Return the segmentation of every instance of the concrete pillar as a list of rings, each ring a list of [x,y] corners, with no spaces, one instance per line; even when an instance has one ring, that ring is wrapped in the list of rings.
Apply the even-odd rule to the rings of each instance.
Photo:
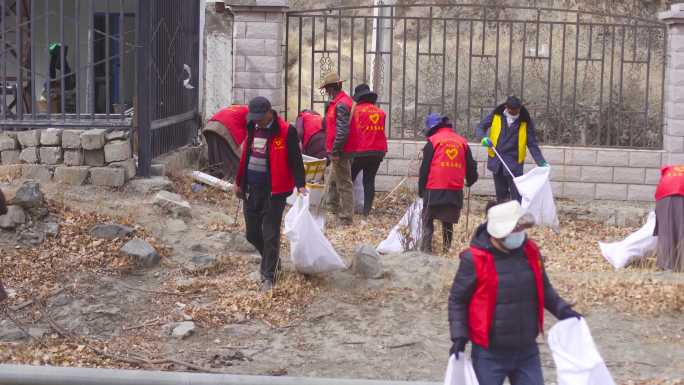
[[[284,111],[283,51],[282,44],[285,24],[284,16],[289,4],[289,0],[238,0],[228,2],[234,14],[234,67],[233,102],[238,103],[246,103],[251,99],[257,96],[263,96],[269,99],[276,111]]]
[[[684,164],[684,35],[684,4],[673,4],[669,11],[660,13],[658,18],[667,24],[667,56],[665,86],[664,132],[663,147],[665,152],[662,160],[662,164]]]

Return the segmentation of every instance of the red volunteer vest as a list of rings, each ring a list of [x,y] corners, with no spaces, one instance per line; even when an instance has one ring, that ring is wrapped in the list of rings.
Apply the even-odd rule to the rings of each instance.
[[[450,127],[442,127],[434,134],[428,138],[434,149],[434,153],[429,172],[426,188],[436,190],[462,190],[464,186],[465,171],[466,165],[466,152],[468,148],[467,140],[454,132]]]
[[[386,115],[384,111],[372,103],[367,102],[363,102],[354,106],[350,124],[350,134],[352,134],[355,141],[353,148],[354,152],[362,153],[372,151],[387,152],[387,139],[385,133],[385,125]]]
[[[487,250],[471,247],[471,251],[476,274],[476,287],[468,308],[468,324],[471,341],[485,348],[489,348],[489,336],[494,318],[497,298],[498,275],[497,274],[493,255]],[[537,290],[538,314],[538,323],[539,331],[543,332],[544,312],[544,293],[541,263],[541,255],[537,246],[532,240],[527,240],[524,246],[524,251],[531,269],[533,273]]]
[[[318,114],[310,112],[302,112],[300,115],[302,119],[303,123],[303,147],[306,148],[311,138],[322,129],[322,117]]]
[[[271,194],[274,195],[292,192],[295,186],[294,177],[288,163],[288,158],[287,139],[289,127],[289,123],[278,116],[277,124],[279,125],[279,131],[270,138],[268,142],[269,168],[269,172],[271,180]],[[251,143],[247,143],[243,148],[238,173],[236,177],[236,184],[243,188],[243,180],[246,168],[247,154],[251,147]]]
[[[661,170],[661,178],[657,187],[655,195],[656,202],[666,197],[676,195],[684,196],[684,165],[670,165],[668,166],[664,166]]]
[[[326,150],[328,153],[332,153],[333,146],[336,133],[336,104],[341,103],[347,105],[351,112],[353,101],[344,91],[340,91],[336,97],[329,103],[325,116],[326,132]],[[351,131],[350,131],[348,139],[343,149],[344,152],[352,152],[353,146],[353,139]]]
[[[248,106],[244,105],[232,105],[217,112],[209,121],[217,121],[223,125],[228,131],[237,145],[241,145],[245,139],[247,134],[246,127],[247,122],[246,117],[248,113]]]

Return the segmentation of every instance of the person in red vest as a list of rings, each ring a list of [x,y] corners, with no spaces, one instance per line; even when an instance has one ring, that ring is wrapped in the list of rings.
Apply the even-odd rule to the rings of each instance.
[[[679,272],[684,271],[684,165],[670,165],[661,168],[661,177],[655,193],[656,205],[656,227],[654,233],[657,237],[657,256],[656,263],[659,268]]]
[[[325,115],[323,121],[326,137],[326,148],[331,164],[330,172],[326,181],[328,185],[328,208],[331,212],[336,213],[342,225],[352,225],[354,211],[353,190],[353,183],[351,177],[351,164],[353,157],[355,140],[350,130],[350,118],[353,101],[349,95],[342,90],[342,81],[336,73],[330,73],[324,79],[321,86],[329,96],[330,100],[325,107]]]
[[[453,236],[453,224],[458,222],[464,198],[463,190],[464,186],[471,186],[478,180],[477,164],[473,157],[467,140],[455,132],[452,125],[447,117],[433,112],[425,118],[425,134],[427,142],[423,150],[423,157],[419,174],[419,196],[423,198],[423,234],[420,249],[425,252],[432,252],[432,242],[434,230],[434,219],[442,221],[443,237],[443,249],[445,253],[449,250]]]
[[[320,159],[324,159],[327,155],[326,151],[325,142],[326,139],[325,132],[322,128],[322,117],[318,112],[309,110],[303,110],[298,116],[295,124],[301,144],[303,154]]]
[[[364,204],[363,215],[368,216],[371,210],[375,194],[375,177],[387,151],[387,139],[385,133],[385,125],[386,115],[384,111],[375,104],[378,98],[377,94],[371,90],[367,84],[361,84],[355,87],[353,99],[356,103],[353,109],[350,126],[351,135],[356,142],[353,146],[355,152],[351,170],[353,182],[362,170],[363,172]]]
[[[291,195],[296,185],[300,194],[308,194],[305,185],[305,172],[296,129],[279,116],[271,107],[270,101],[263,97],[256,97],[249,102],[249,112],[247,116],[247,136],[242,152],[239,166],[235,181],[235,192],[237,197],[245,200],[244,213],[247,240],[258,250],[261,256],[260,270],[262,281],[262,291],[270,291],[273,287],[280,264],[279,252],[282,219],[287,197]]]
[[[513,200],[504,203],[494,204],[487,211],[487,221],[478,227],[468,248],[460,254],[460,264],[452,285],[448,302],[448,315],[452,345],[450,354],[463,353],[468,340],[472,342],[472,361],[474,370],[480,385],[502,385],[507,376],[511,385],[544,385],[539,352],[536,340],[544,328],[544,308],[560,320],[583,317],[556,293],[544,269],[543,257],[536,243],[527,236],[525,231],[534,225],[533,216],[524,213],[520,203]]]
[[[202,131],[207,143],[209,163],[211,167],[210,173],[219,178],[232,179],[235,175],[239,162],[240,155],[242,151],[241,146],[244,141],[247,134],[246,130],[248,107],[245,105],[232,105],[217,112],[209,121]]]

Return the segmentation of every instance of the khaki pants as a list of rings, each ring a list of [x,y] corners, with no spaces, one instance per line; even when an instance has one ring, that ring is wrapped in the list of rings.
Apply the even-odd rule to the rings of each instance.
[[[351,177],[351,158],[341,158],[337,160],[332,160],[328,175],[328,206],[331,211],[336,212],[341,220],[353,220],[353,215],[354,204],[353,197],[353,183]]]

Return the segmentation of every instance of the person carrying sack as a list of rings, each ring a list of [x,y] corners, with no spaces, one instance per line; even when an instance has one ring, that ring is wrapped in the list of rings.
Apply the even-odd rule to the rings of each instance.
[[[536,338],[544,329],[544,308],[560,320],[583,317],[556,293],[545,271],[542,254],[535,242],[527,237],[525,230],[534,226],[534,220],[529,214],[525,214],[520,204],[514,200],[492,206],[487,212],[487,221],[478,227],[473,237],[469,248],[461,253],[459,267],[452,286],[448,302],[448,315],[452,345],[449,355],[463,352],[468,341],[472,342],[471,356],[474,370],[480,385],[502,385],[507,377],[512,385],[544,385],[543,376]]]
[[[356,180],[359,173],[363,171],[363,192],[364,200],[363,215],[368,216],[372,208],[375,194],[375,177],[387,151],[387,139],[385,133],[385,125],[386,115],[384,111],[375,104],[378,98],[377,94],[371,90],[367,84],[360,84],[355,88],[353,98],[356,103],[353,107],[350,126],[351,137],[357,142],[353,145],[354,151],[354,157],[351,169],[352,181]]]
[[[537,144],[535,126],[528,111],[517,97],[511,95],[505,103],[498,106],[480,122],[476,130],[477,137],[481,139],[482,144],[488,148],[488,160],[487,167],[492,172],[495,185],[495,189],[498,202],[514,199],[521,203],[521,197],[512,178],[523,175],[525,161],[528,147],[536,163],[541,167],[549,166]],[[497,157],[493,148],[501,155],[505,164]],[[509,175],[506,165],[513,175]]]
[[[262,293],[273,288],[280,265],[279,259],[281,226],[286,200],[296,186],[299,193],[306,195],[304,167],[296,129],[279,116],[271,107],[270,101],[263,97],[256,97],[249,102],[249,112],[247,116],[247,138],[243,148],[235,185],[235,193],[238,198],[245,200],[244,213],[247,240],[258,250],[261,256],[260,270],[262,282]]]
[[[330,73],[325,78],[320,88],[325,90],[330,98],[325,107],[325,115],[323,121],[326,137],[326,148],[331,164],[331,168],[326,180],[328,192],[328,206],[331,212],[336,213],[342,225],[351,225],[353,221],[354,208],[353,191],[353,183],[351,177],[351,164],[353,156],[354,139],[350,130],[350,118],[353,101],[349,95],[342,90],[342,81],[336,73]]]
[[[326,156],[326,150],[325,146],[326,134],[322,126],[322,117],[318,112],[304,109],[298,116],[295,124],[301,144],[302,154],[320,159],[324,159]]]
[[[661,168],[661,177],[655,193],[656,205],[656,224],[654,233],[657,237],[656,265],[661,269],[679,272],[684,271],[684,165],[672,165]]]
[[[434,113],[427,116],[425,122],[425,134],[427,142],[423,150],[423,156],[419,176],[419,195],[424,201],[422,216],[423,229],[420,249],[424,252],[432,252],[432,242],[434,230],[434,219],[442,221],[443,237],[443,251],[448,253],[453,237],[453,224],[458,222],[464,199],[463,186],[472,186],[478,180],[477,164],[473,157],[467,140],[455,132],[452,125],[447,117]]]

